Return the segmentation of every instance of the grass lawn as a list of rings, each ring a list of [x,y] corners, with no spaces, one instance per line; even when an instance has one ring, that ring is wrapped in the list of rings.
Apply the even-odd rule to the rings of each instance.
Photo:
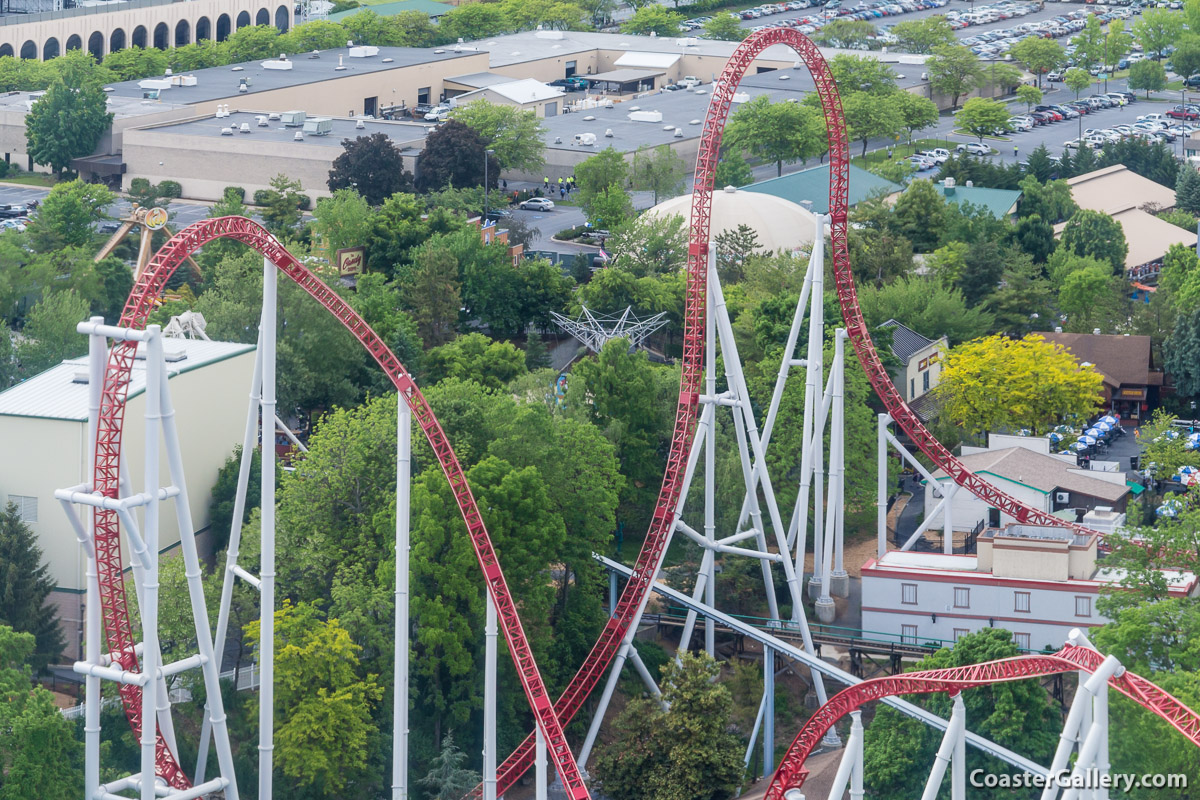
[[[952,150],[957,143],[952,141],[928,138],[915,140],[912,144],[899,144],[894,149],[893,159],[902,159],[918,151],[944,147]],[[869,152],[864,156],[852,156],[852,163],[865,169],[871,165],[885,162],[889,160],[886,148]],[[853,143],[850,148],[853,150]]]
[[[17,184],[50,188],[58,183],[57,177],[51,175],[40,173],[22,173],[17,175],[9,175],[8,177],[0,178],[0,183]]]

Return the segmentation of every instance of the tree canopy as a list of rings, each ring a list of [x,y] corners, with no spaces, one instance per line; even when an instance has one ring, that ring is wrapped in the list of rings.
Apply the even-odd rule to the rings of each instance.
[[[342,142],[343,152],[335,158],[329,173],[328,184],[331,193],[349,189],[358,192],[372,205],[379,205],[388,197],[398,192],[411,190],[413,182],[412,175],[404,169],[403,159],[400,152],[386,134],[379,132],[368,136],[359,136],[352,140],[347,139]]]

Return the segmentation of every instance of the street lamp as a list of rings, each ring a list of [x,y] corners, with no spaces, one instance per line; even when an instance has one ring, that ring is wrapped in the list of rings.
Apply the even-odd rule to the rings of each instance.
[[[488,170],[488,163],[490,159],[496,152],[488,148],[485,152],[484,166],[485,176],[484,187],[485,191],[484,204],[484,213],[483,224],[486,225],[489,208],[488,203],[489,198],[488,193],[489,189]]]

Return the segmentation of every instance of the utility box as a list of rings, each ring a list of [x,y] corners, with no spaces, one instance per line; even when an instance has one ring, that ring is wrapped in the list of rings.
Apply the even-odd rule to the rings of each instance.
[[[329,118],[315,118],[304,121],[303,126],[303,133],[307,135],[320,136],[325,136],[332,132],[333,128],[333,120]]]
[[[304,125],[306,120],[306,111],[288,111],[281,113],[280,118],[285,127],[300,127]]]

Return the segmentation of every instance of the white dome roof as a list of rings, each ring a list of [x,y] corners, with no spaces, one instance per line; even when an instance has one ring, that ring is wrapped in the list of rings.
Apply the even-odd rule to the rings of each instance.
[[[768,252],[811,246],[815,232],[815,215],[798,204],[764,193],[742,191],[731,186],[712,192],[711,235],[735,229],[743,223],[756,231],[761,247]],[[689,227],[691,219],[692,193],[663,201],[645,213],[661,217],[681,215]]]

